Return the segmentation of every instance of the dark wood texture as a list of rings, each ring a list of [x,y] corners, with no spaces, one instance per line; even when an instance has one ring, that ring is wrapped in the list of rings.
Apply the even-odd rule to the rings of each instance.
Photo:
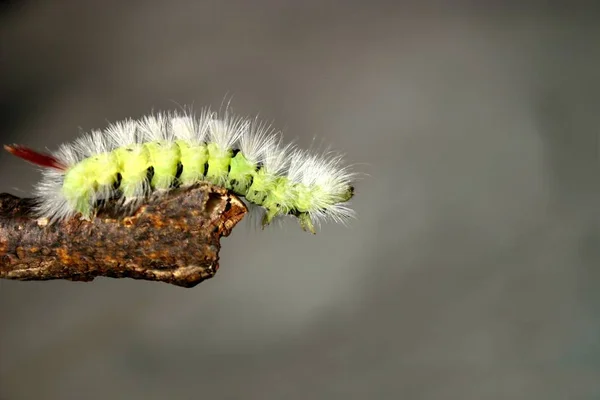
[[[224,189],[203,183],[191,188],[173,190],[167,194],[152,197],[137,209],[124,215],[124,210],[109,202],[92,221],[82,220],[78,217],[52,224],[45,220],[32,217],[31,209],[34,200],[15,197],[9,194],[0,194],[0,278],[20,280],[41,280],[64,279],[76,281],[89,281],[98,276],[118,278],[130,278],[164,282],[184,287],[191,287],[214,276],[219,267],[220,238],[229,235],[232,229],[246,214],[247,208],[239,198]]]

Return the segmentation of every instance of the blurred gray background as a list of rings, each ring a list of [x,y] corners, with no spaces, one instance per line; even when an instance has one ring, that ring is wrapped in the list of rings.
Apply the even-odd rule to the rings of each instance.
[[[112,121],[187,104],[219,107],[226,96],[240,114],[259,114],[306,147],[315,139],[347,153],[347,159],[368,176],[358,183],[354,205],[360,217],[347,228],[328,224],[314,237],[301,232],[294,221],[260,232],[244,222],[223,242],[221,269],[215,278],[190,290],[141,281],[98,279],[92,283],[0,281],[0,399],[370,399],[600,399],[600,236],[598,226],[600,99],[600,12],[584,5],[550,6],[546,3],[444,2],[239,0],[235,1],[52,1],[9,2],[0,18],[0,125],[3,142],[51,148]],[[26,196],[40,175],[37,169],[2,152],[0,191]]]

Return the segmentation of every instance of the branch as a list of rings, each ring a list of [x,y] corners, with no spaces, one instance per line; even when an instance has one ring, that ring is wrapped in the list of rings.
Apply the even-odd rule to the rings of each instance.
[[[214,276],[219,267],[220,237],[229,235],[232,229],[246,215],[247,209],[241,200],[222,188],[203,183],[190,188],[176,189],[161,196],[154,196],[132,213],[123,216],[122,207],[118,210],[116,201],[109,201],[92,221],[86,221],[76,217],[49,225],[46,219],[37,219],[31,215],[34,200],[18,198],[9,194],[0,194],[0,278],[19,280],[41,280],[64,279],[75,281],[90,281],[99,276],[118,278],[129,278],[163,282],[189,288]]]

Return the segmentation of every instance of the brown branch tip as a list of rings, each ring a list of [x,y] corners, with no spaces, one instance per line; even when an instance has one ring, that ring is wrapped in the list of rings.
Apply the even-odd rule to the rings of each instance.
[[[142,205],[128,213],[117,207],[117,201],[110,201],[100,209],[96,217],[89,221],[76,216],[67,220],[51,224],[45,219],[36,218],[31,214],[35,200],[15,197],[9,194],[0,194],[0,278],[18,280],[43,280],[64,279],[74,281],[91,281],[96,277],[129,278],[163,282],[189,288],[214,276],[219,267],[220,237],[228,236],[247,211],[246,206],[239,198],[222,188],[204,182],[189,188],[176,189],[166,194],[151,197]]]

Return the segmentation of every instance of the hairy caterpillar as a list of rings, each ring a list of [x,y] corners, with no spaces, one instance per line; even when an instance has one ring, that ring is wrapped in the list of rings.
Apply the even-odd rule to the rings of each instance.
[[[205,109],[197,116],[190,112],[170,112],[153,114],[137,120],[131,119],[109,125],[104,131],[93,131],[70,144],[64,144],[53,154],[43,154],[19,145],[4,146],[9,152],[34,164],[44,167],[42,180],[35,187],[37,215],[52,222],[70,217],[79,213],[85,219],[93,219],[99,201],[113,198],[121,199],[123,205],[137,204],[153,192],[165,191],[178,186],[186,187],[202,181],[222,186],[265,210],[262,226],[270,224],[276,218],[287,215],[295,216],[303,229],[315,233],[315,226],[326,219],[343,223],[355,215],[348,202],[354,195],[353,181],[356,175],[342,164],[342,156],[332,153],[312,154],[289,145],[283,147],[280,134],[272,130],[270,126],[255,119],[233,116],[226,112],[222,116]]]

